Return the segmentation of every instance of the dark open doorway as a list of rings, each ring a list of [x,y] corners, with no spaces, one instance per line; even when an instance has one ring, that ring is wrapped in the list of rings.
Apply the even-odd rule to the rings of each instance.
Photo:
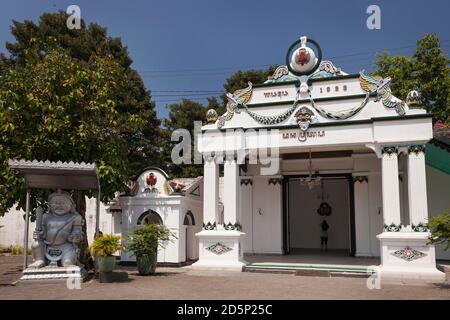
[[[321,176],[323,183],[310,190],[309,188],[300,184],[299,178],[305,177],[301,175],[289,175],[284,177],[283,186],[283,252],[286,254],[298,252],[300,250],[320,250],[320,225],[321,221],[326,220],[330,226],[328,248],[332,250],[339,250],[347,253],[353,256],[356,250],[355,235],[354,187],[353,184],[353,178],[351,174],[322,174]],[[322,202],[327,202],[331,208],[331,215],[320,215],[317,210]]]

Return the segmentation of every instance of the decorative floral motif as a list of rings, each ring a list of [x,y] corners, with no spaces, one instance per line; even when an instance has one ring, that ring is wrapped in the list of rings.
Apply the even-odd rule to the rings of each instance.
[[[359,183],[368,182],[368,177],[366,176],[355,176],[354,175],[353,180],[354,183],[359,182]]]
[[[269,185],[272,184],[274,185],[279,184],[281,185],[283,180],[282,178],[269,178],[268,183]]]
[[[242,230],[242,226],[237,222],[233,224],[230,221],[228,224],[224,224],[224,229],[227,230],[235,230],[240,231]]]
[[[412,145],[408,147],[408,154],[413,153],[415,153],[417,156],[420,152],[421,153],[425,152],[425,145]]]
[[[420,223],[416,225],[412,224],[411,227],[415,232],[428,232],[429,230],[428,224],[424,223]]]
[[[324,71],[330,74],[335,75],[341,72],[341,69],[336,67],[331,61],[322,61],[318,69],[320,71]]]
[[[401,232],[399,231],[403,228],[402,227],[399,223],[399,225],[394,224],[396,223],[391,223],[390,225],[386,225],[385,223],[384,227],[384,231],[389,232]]]
[[[266,125],[274,125],[282,122],[288,118],[297,108],[297,102],[294,102],[292,106],[287,110],[278,115],[269,116],[265,116],[259,115],[255,113],[248,109],[248,108],[244,103],[244,106],[249,116],[259,123]]]
[[[221,255],[232,250],[233,249],[219,242],[217,242],[217,243],[210,246],[205,249],[207,250],[218,255]]]
[[[245,186],[249,185],[253,185],[253,180],[249,178],[242,178],[240,182],[241,185],[245,185]]]
[[[393,153],[398,154],[398,147],[394,146],[385,146],[387,147],[383,147],[381,151],[382,151],[382,154],[386,154],[385,153],[389,155],[390,157]]]
[[[206,230],[216,230],[217,228],[216,222],[210,223],[212,222],[209,222],[205,223],[207,224],[203,223],[203,229]]]
[[[412,249],[409,247],[405,247],[404,249],[398,250],[391,254],[406,261],[412,261],[423,257],[427,255],[426,254],[417,250]]]
[[[312,107],[319,113],[322,117],[335,120],[344,120],[349,118],[355,115],[364,108],[369,100],[370,95],[371,94],[367,93],[365,98],[360,105],[353,108],[348,109],[340,111],[328,111],[324,109],[317,105],[316,104],[313,98],[310,90],[308,90],[310,102]]]

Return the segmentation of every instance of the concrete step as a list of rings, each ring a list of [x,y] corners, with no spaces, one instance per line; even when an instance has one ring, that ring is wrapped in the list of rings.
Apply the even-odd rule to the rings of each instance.
[[[361,266],[350,267],[342,266],[311,265],[289,265],[279,264],[275,265],[271,264],[252,264],[245,266],[244,271],[247,272],[274,273],[281,273],[294,274],[300,276],[332,277],[343,277],[366,278],[371,275],[367,272],[367,267]]]

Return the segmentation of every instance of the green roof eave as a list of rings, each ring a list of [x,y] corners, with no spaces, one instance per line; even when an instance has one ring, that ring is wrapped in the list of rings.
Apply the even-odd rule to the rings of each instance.
[[[450,154],[449,149],[443,148],[435,144],[434,138],[431,142],[427,144],[425,150],[425,154],[426,164],[432,167],[445,173],[450,175]]]

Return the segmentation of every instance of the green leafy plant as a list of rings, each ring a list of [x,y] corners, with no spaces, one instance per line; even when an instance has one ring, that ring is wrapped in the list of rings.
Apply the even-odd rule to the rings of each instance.
[[[432,217],[429,220],[428,226],[429,226],[431,234],[429,238],[430,243],[437,244],[445,244],[445,250],[448,250],[450,247],[450,213],[446,213]]]
[[[126,236],[126,249],[132,252],[134,256],[139,257],[146,254],[153,254],[157,252],[158,247],[164,247],[163,241],[169,241],[176,238],[175,234],[168,229],[165,225],[161,224],[149,224],[145,225],[139,226],[130,231]]]
[[[94,239],[93,243],[90,247],[91,254],[103,257],[106,256],[112,256],[114,252],[119,251],[122,247],[120,241],[122,237],[111,234],[105,234]]]
[[[11,244],[11,248],[10,251],[12,255],[22,255],[23,253],[23,248],[22,246],[12,245]]]

